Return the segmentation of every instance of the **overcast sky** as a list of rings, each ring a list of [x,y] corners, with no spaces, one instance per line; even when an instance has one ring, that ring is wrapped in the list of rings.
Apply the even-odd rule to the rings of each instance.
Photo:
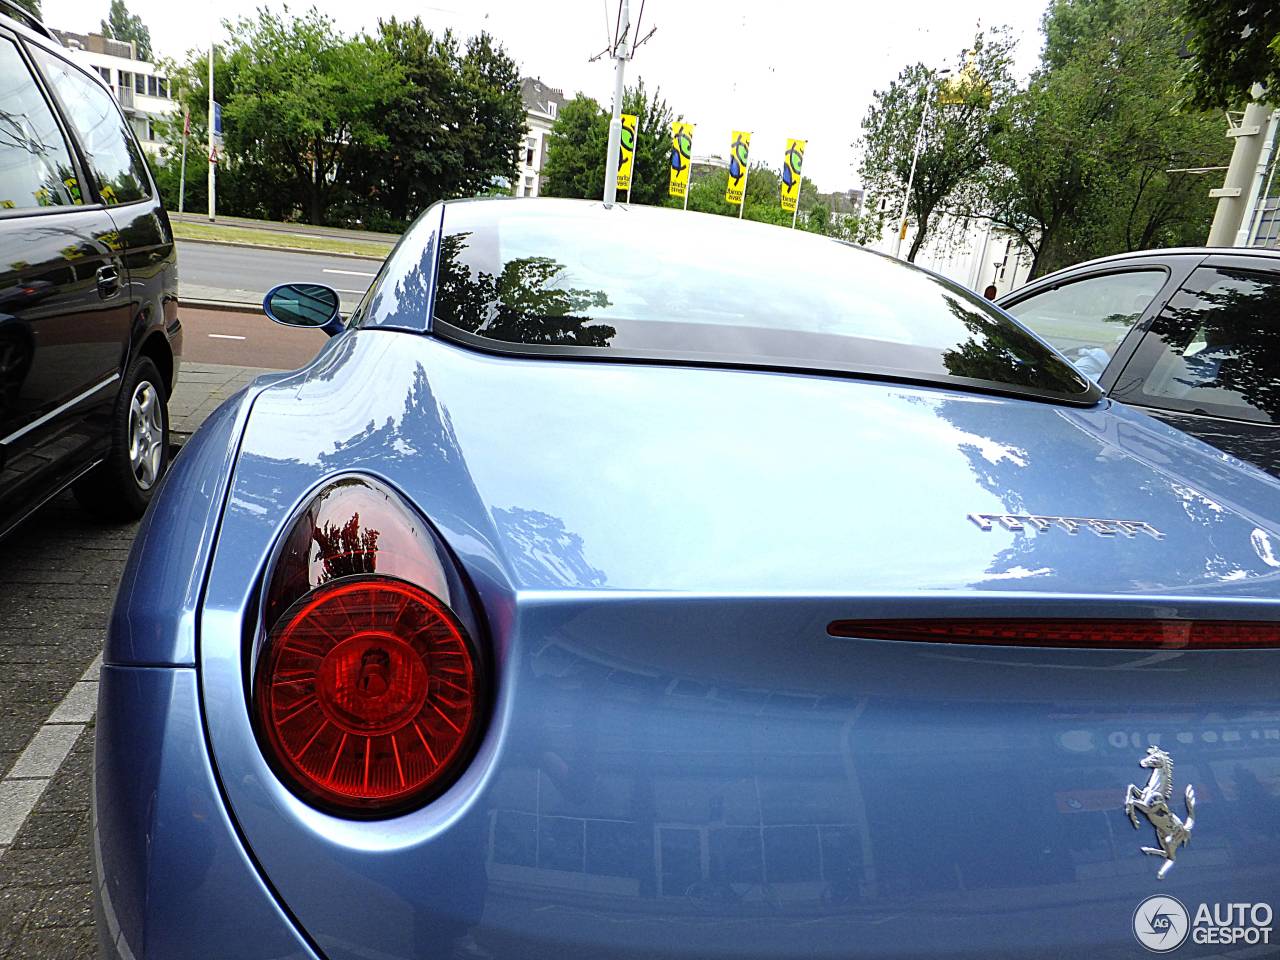
[[[751,130],[751,157],[778,167],[787,136],[808,138],[804,170],[824,191],[859,186],[852,144],[873,91],[884,87],[904,65],[919,60],[942,66],[954,62],[979,25],[1007,24],[1019,39],[1017,66],[1020,76],[1029,73],[1038,59],[1043,0],[985,0],[981,5],[950,0],[788,0],[720,2],[705,0],[646,0],[641,33],[656,25],[659,30],[627,66],[628,84],[640,77],[649,88],[658,87],[676,112],[695,125],[694,154],[725,153],[733,129]],[[332,17],[346,34],[372,30],[379,18],[421,16],[429,27],[469,35],[484,29],[495,35],[527,73],[570,95],[581,90],[607,105],[613,93],[612,61],[586,62],[607,45],[606,1],[610,25],[619,0],[440,0],[431,6],[409,0],[316,0],[314,5]],[[160,56],[181,57],[188,49],[207,47],[211,35],[222,36],[221,19],[252,13],[262,0],[127,0],[129,9],[143,17]],[[53,27],[81,32],[96,28],[108,10],[109,0],[42,0],[44,22]],[[639,14],[640,0],[632,0],[632,18]],[[309,4],[294,2],[290,8],[300,12]]]

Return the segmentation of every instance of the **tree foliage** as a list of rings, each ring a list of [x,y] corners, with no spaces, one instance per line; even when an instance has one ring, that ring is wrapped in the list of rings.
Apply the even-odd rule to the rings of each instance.
[[[912,261],[944,212],[965,216],[979,206],[981,177],[989,162],[990,143],[1004,121],[1006,105],[1016,88],[1011,72],[1012,38],[1000,28],[976,35],[970,57],[963,72],[945,85],[939,71],[918,62],[903,69],[885,90],[877,91],[862,123],[860,172],[873,207],[886,200],[886,217],[901,210],[919,136],[920,149],[906,213],[917,229],[907,257]]]
[[[609,112],[593,99],[580,93],[560,109],[548,140],[541,193],[551,196],[599,199],[603,194],[608,144]],[[625,90],[622,113],[637,115],[638,121],[636,150],[633,162],[630,202],[654,205],[664,204],[668,191],[671,122],[683,118],[676,116],[657,90],[650,94],[642,82]]]
[[[419,18],[401,22],[394,18],[380,23],[372,45],[401,70],[402,79],[382,112],[383,143],[365,143],[360,151],[363,180],[378,197],[392,221],[405,221],[437,200],[481,193],[494,181],[515,176],[516,148],[526,129],[518,66],[488,34],[482,33],[461,44],[449,30],[437,37],[426,29]]]
[[[150,32],[138,15],[129,12],[123,0],[111,0],[108,18],[101,21],[101,32],[106,37],[128,42],[134,42],[139,59],[149,62],[152,58],[152,52]]]
[[[1179,12],[1191,58],[1187,78],[1196,104],[1202,107],[1222,109],[1233,107],[1252,99],[1250,89],[1254,83],[1261,83],[1272,91],[1273,102],[1280,80],[1280,6],[1272,0],[1181,0]]]
[[[1033,252],[1032,276],[1078,261],[1125,250],[1202,242],[1212,210],[1204,180],[1175,169],[1223,163],[1228,149],[1219,116],[1178,108],[1180,34],[1170,0],[1053,0],[1045,19],[1046,42],[1040,67],[1007,107],[1006,118],[991,140],[991,160],[982,183],[989,217],[1018,236]]]
[[[38,19],[42,18],[39,0],[13,0],[18,6],[26,10]]]

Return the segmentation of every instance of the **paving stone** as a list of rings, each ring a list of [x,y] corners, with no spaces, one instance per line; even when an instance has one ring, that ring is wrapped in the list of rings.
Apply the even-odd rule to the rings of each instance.
[[[0,841],[9,844],[14,841],[25,820],[48,785],[46,780],[0,780]]]
[[[8,960],[90,960],[98,954],[96,936],[92,925],[44,930],[33,930],[25,933],[16,940],[10,952],[3,954]]]
[[[53,777],[83,730],[82,725],[42,726],[10,770],[8,775],[15,778],[32,777]]]
[[[56,727],[24,762],[64,757],[49,781],[9,781],[8,789],[27,793],[42,790],[34,808],[7,845],[0,822],[0,959],[89,960],[97,954],[91,914],[91,867],[88,820],[94,726],[86,720],[96,699],[95,684],[81,682],[100,654],[116,590],[136,532],[136,524],[101,523],[79,508],[70,494],[62,494],[10,534],[0,557],[0,775],[12,770],[56,707],[75,689],[63,716],[74,723]],[[207,413],[264,370],[184,363],[179,388],[171,404],[174,431],[193,432]],[[66,739],[80,733],[68,751]],[[7,805],[0,803],[0,821]]]
[[[92,738],[88,738],[88,750],[83,748],[73,749],[55,778],[42,795],[36,807],[36,811],[88,811],[90,799],[87,788],[92,772]]]
[[[12,845],[12,850],[31,849],[65,848],[79,842],[88,834],[88,811],[41,811],[37,809],[26,821]]]
[[[0,859],[0,886],[58,886],[68,883],[91,883],[92,875],[87,836],[84,842],[60,849],[14,849],[6,851]]]

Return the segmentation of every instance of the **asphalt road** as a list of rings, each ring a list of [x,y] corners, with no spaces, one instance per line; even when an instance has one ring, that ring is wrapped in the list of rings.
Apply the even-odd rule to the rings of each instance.
[[[378,261],[368,259],[194,242],[178,240],[177,244],[179,265],[179,294],[182,299],[218,300],[260,304],[267,291],[277,284],[296,281],[323,283],[337,290],[340,296],[344,313],[353,309],[367,290],[380,266]]]

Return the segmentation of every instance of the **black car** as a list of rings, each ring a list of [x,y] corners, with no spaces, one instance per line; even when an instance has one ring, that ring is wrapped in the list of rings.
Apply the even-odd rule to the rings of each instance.
[[[122,518],[141,515],[168,462],[168,398],[174,385],[182,349],[178,316],[176,255],[170,224],[140,148],[114,97],[97,75],[80,67],[38,22],[5,0],[0,14],[0,537],[47,500],[72,484],[79,501],[105,515]]]
[[[1117,255],[1074,266],[1044,277],[1005,296],[998,303],[1067,356],[1083,372],[1095,379],[1112,398],[1134,405],[1227,452],[1280,477],[1280,252],[1262,249],[1180,248]]]

